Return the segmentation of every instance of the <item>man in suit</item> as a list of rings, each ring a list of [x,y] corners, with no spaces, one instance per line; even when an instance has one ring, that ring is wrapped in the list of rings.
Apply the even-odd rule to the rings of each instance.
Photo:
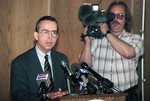
[[[52,78],[54,85],[54,92],[48,92],[46,96],[51,99],[63,96],[64,95],[68,94],[68,90],[66,80],[66,76],[60,64],[61,61],[63,60],[69,65],[68,59],[66,55],[63,54],[52,49],[56,43],[56,42],[58,38],[59,27],[58,23],[55,18],[54,18],[50,16],[44,16],[38,20],[36,24],[35,33],[34,31],[34,36],[37,42],[35,46],[31,49],[24,53],[20,55],[12,61],[11,68],[11,93],[14,101],[37,101],[41,99],[42,97],[42,93],[40,96],[38,93],[39,89],[36,80],[37,75],[42,73],[44,70],[44,65],[45,59],[44,57],[46,53],[48,56],[48,60],[51,68],[52,74]],[[72,84],[71,85],[71,91],[74,92],[74,88]]]

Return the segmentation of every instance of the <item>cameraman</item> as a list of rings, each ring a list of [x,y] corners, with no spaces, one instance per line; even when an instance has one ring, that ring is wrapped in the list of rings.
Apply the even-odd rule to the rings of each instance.
[[[85,62],[93,69],[97,72],[104,77],[109,79],[110,80],[115,84],[113,85],[119,88],[119,89],[128,93],[129,95],[130,101],[137,101],[137,97],[136,86],[138,83],[138,76],[136,72],[137,67],[138,65],[138,61],[139,57],[143,55],[144,51],[143,42],[141,38],[138,34],[132,34],[130,33],[132,25],[132,17],[129,9],[125,3],[123,2],[114,2],[112,3],[111,3],[107,11],[107,14],[112,13],[116,14],[115,15],[115,19],[108,24],[104,23],[100,23],[99,25],[101,29],[101,33],[105,36],[101,39],[95,39],[94,37],[90,37],[86,36],[85,39],[85,44],[82,53],[80,57],[80,63]],[[85,36],[88,29],[86,26],[83,31],[83,33]]]

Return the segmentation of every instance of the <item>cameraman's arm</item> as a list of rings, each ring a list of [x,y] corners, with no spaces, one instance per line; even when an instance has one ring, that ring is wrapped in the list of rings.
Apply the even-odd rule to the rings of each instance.
[[[135,48],[134,50],[133,46],[130,45],[121,40],[113,34],[111,34],[107,36],[107,38],[117,52],[124,57],[129,59],[134,57],[135,55]]]
[[[119,39],[118,36],[123,32],[115,33],[111,32],[110,34],[107,34],[107,38],[115,50],[122,56],[126,58],[130,58],[129,59],[134,57],[135,55],[135,48],[134,50],[133,46],[130,45]],[[106,31],[108,30],[108,27],[106,23],[102,23],[104,24],[100,24],[101,30],[103,34],[107,32]]]
[[[82,52],[79,60],[80,63],[85,62],[87,63],[90,68],[92,66],[92,62],[91,49],[91,43],[92,37],[89,37],[87,36],[83,39],[85,40],[85,44]],[[87,27],[85,27],[82,34],[86,35]]]

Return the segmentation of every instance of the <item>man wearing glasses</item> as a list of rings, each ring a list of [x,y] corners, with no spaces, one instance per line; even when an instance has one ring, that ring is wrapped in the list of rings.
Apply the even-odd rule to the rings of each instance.
[[[34,36],[37,42],[35,46],[36,47],[34,47],[28,51],[20,55],[12,61],[11,70],[11,93],[14,101],[38,101],[42,99],[42,93],[39,94],[39,88],[36,81],[37,74],[41,74],[49,67],[48,71],[51,70],[52,77],[51,80],[51,84],[46,95],[47,98],[53,99],[68,94],[68,88],[66,79],[66,75],[64,74],[64,70],[62,69],[60,64],[63,59],[67,64],[69,67],[69,64],[67,56],[52,49],[55,45],[58,38],[59,27],[58,23],[55,18],[54,18],[50,16],[44,16],[38,20],[36,24],[35,33],[34,31]],[[72,93],[74,92],[74,88],[70,81],[71,87],[70,86]],[[47,56],[47,62],[45,62],[46,58]]]
[[[125,3],[123,2],[114,2],[112,3],[111,3],[107,11],[107,14],[112,13],[116,14],[115,15],[115,19],[108,24],[104,23],[100,23],[99,25],[101,29],[102,35],[103,33],[105,37],[101,39],[95,39],[94,37],[90,37],[86,36],[85,39],[85,45],[83,49],[82,53],[80,57],[80,63],[85,62],[93,69],[105,78],[107,78],[115,84],[113,85],[123,91],[127,92],[129,95],[130,101],[137,101],[137,97],[136,86],[138,83],[138,76],[136,72],[136,71],[138,64],[138,60],[140,56],[144,54],[143,42],[141,38],[138,34],[132,34],[130,33],[132,25],[132,17],[129,9]],[[83,33],[85,36],[88,27],[85,27]]]

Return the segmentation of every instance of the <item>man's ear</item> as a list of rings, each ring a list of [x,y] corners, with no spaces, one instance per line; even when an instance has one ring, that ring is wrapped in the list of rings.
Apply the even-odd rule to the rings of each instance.
[[[36,32],[34,32],[34,37],[37,41],[38,39],[38,33]]]

